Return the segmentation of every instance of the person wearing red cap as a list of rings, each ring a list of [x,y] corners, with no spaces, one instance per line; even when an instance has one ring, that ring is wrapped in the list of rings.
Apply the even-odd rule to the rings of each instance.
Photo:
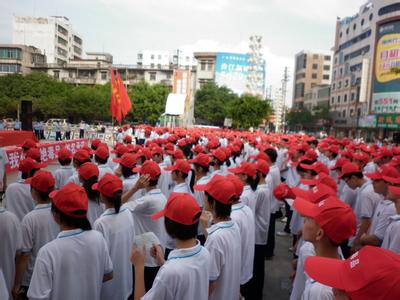
[[[79,176],[78,171],[79,167],[85,163],[90,162],[91,162],[90,155],[87,151],[83,149],[79,149],[73,156],[73,166],[75,170],[73,175],[67,180],[67,183],[74,183],[78,185],[80,184]]]
[[[89,199],[88,204],[87,217],[92,225],[96,219],[105,211],[99,200],[99,192],[93,189],[93,185],[98,182],[99,174],[99,170],[96,164],[90,163],[85,163],[78,169],[79,179],[82,186],[84,188],[88,198]]]
[[[389,224],[385,232],[382,244],[381,245],[382,248],[390,250],[400,255],[400,187],[396,186],[389,186],[388,188],[387,199],[393,202],[396,210],[396,214],[392,215],[389,219]]]
[[[29,184],[25,183],[25,180],[33,176],[38,170],[47,166],[47,164],[39,163],[30,158],[27,158],[19,162],[19,170],[21,173],[21,178],[16,181],[8,186],[5,192],[4,203],[5,208],[16,215],[21,222],[23,217],[28,213],[34,209],[34,204],[30,190]]]
[[[114,175],[110,174],[105,174],[102,179],[92,187],[100,193],[100,200],[105,206],[105,212],[93,223],[93,229],[101,232],[105,239],[108,247],[114,270],[114,276],[113,280],[103,284],[101,295],[101,299],[128,299],[132,292],[132,269],[129,258],[134,238],[134,226],[131,214],[127,209],[121,210],[121,200],[123,189],[123,185],[121,179]]]
[[[326,257],[309,257],[305,262],[305,270],[310,277],[324,285],[332,287],[335,299],[348,300],[392,300],[397,299],[400,294],[400,256],[390,251],[376,247],[366,246],[345,261]]]
[[[350,239],[351,250],[353,253],[361,247],[360,239],[363,234],[367,233],[368,229],[370,228],[372,216],[374,215],[376,207],[383,197],[375,192],[371,181],[365,179],[358,165],[351,163],[347,163],[343,165],[340,176],[350,188],[357,191],[356,201],[354,211],[357,217],[357,235],[352,239]]]
[[[179,193],[172,193],[164,209],[151,216],[155,220],[163,218],[166,231],[176,242],[176,247],[170,254],[165,262],[160,247],[153,247],[153,255],[162,266],[159,271],[151,289],[144,295],[145,291],[144,286],[144,269],[145,253],[138,248],[134,248],[132,254],[132,262],[135,267],[135,292],[134,299],[163,299],[167,300],[184,299],[192,299],[207,300],[208,296],[211,258],[208,250],[204,248],[196,238],[201,213],[201,209],[191,195]]]
[[[20,255],[22,247],[22,233],[20,220],[18,219],[16,215],[11,212],[7,211],[4,207],[0,206],[0,235],[1,239],[0,246],[0,268],[4,276],[4,286],[0,285],[0,298],[5,300],[12,299],[12,290],[15,277],[16,268],[15,264],[16,258]],[[3,294],[6,294],[6,297],[2,297]]]
[[[31,158],[36,161],[40,163],[41,161],[41,154],[39,149],[37,148],[31,148],[27,151],[26,156],[26,158]]]
[[[211,158],[210,163],[211,168],[212,166],[212,170],[211,177],[212,177],[216,175],[220,175],[224,176],[226,174],[223,170],[222,167],[223,166],[226,159],[226,155],[224,151],[220,149],[216,149],[218,150],[213,150],[210,155]]]
[[[28,150],[32,148],[36,148],[37,146],[37,142],[32,139],[26,139],[22,145],[21,147],[24,154],[26,154]]]
[[[207,230],[207,237],[205,247],[211,253],[210,286],[210,295],[209,299],[238,299],[240,295],[241,269],[241,261],[242,257],[239,245],[241,240],[240,231],[237,225],[231,218],[232,202],[236,196],[235,185],[223,176],[214,176],[206,185],[195,185],[195,190],[203,190],[205,193],[204,206],[206,211],[211,212],[213,223]],[[208,224],[207,218],[202,218],[202,225],[206,228]]]
[[[5,150],[1,147],[0,148],[0,197],[4,193],[7,187],[7,183],[6,166],[9,163],[7,154],[6,154]]]
[[[54,172],[55,184],[55,189],[61,189],[67,182],[70,177],[74,175],[74,171],[71,165],[72,159],[73,156],[71,151],[65,148],[62,148],[58,153],[58,160],[60,164],[60,168],[59,168]]]
[[[374,191],[378,194],[382,196],[382,200],[378,203],[371,221],[371,225],[367,233],[361,236],[360,240],[362,245],[380,246],[384,238],[385,233],[388,226],[390,222],[390,217],[396,214],[395,206],[393,202],[387,199],[388,188],[392,180],[398,180],[400,175],[395,168],[388,165],[383,165],[378,172],[370,174],[365,175],[372,180]]]
[[[139,174],[132,171],[136,166],[136,154],[126,153],[120,158],[114,158],[113,161],[119,163],[118,167],[115,173],[122,175],[123,189],[123,193],[127,192],[135,185],[139,178]],[[133,194],[128,201],[132,201],[141,197],[145,194],[144,190],[140,190]]]
[[[34,176],[26,180],[26,183],[30,184],[32,197],[35,203],[35,208],[23,218],[21,223],[22,227],[22,244],[21,255],[18,256],[16,262],[16,274],[13,289],[13,294],[16,299],[20,294],[25,296],[29,287],[34,266],[39,250],[42,246],[56,238],[60,230],[58,224],[55,222],[51,212],[51,205],[49,195],[53,190],[55,185],[55,181],[53,176],[50,172],[39,170]]]
[[[150,217],[153,214],[163,209],[167,201],[159,188],[157,188],[158,182],[161,172],[160,168],[156,162],[147,159],[141,167],[134,168],[133,171],[141,175],[139,179],[133,187],[127,192],[122,195],[122,203],[124,203],[121,209],[127,208],[131,213],[134,221],[135,235],[140,235],[147,232],[153,232],[159,239],[162,247],[165,248],[167,239],[164,225],[162,220],[153,221]],[[146,256],[145,267],[145,287],[147,292],[151,287],[159,269],[159,265],[157,263],[152,257]],[[143,197],[127,202],[131,196],[141,189],[144,189],[146,193]]]
[[[166,198],[168,198],[171,192],[171,187],[175,186],[172,180],[170,171],[166,171],[165,168],[170,165],[166,162],[166,157],[170,157],[168,156],[164,157],[164,152],[162,148],[158,146],[152,149],[152,160],[156,162],[159,166],[161,170],[161,174],[158,181],[158,186],[159,188]]]
[[[102,145],[96,150],[95,155],[95,161],[98,167],[99,171],[99,179],[101,179],[104,175],[108,173],[113,174],[113,170],[109,167],[108,163],[109,157],[109,151],[107,146],[106,145]]]
[[[351,208],[346,204],[335,197],[329,197],[318,203],[312,203],[306,199],[298,198],[294,201],[293,206],[305,219],[302,231],[304,241],[312,243],[316,256],[340,259],[339,245],[344,241],[355,234],[356,228],[356,218]],[[311,281],[308,277],[303,294],[302,299],[306,300],[311,299],[333,299],[333,293],[331,288],[318,282]]]
[[[91,230],[91,225],[87,218],[88,200],[85,190],[81,187],[73,183],[69,183],[59,190],[54,191],[49,195],[52,203],[51,209],[54,219],[59,226],[61,230],[56,239],[43,246],[39,251],[34,268],[27,296],[31,299],[95,299],[100,300],[101,290],[103,282],[113,279],[113,268],[106,242],[101,233],[95,230]]]
[[[194,192],[193,187],[195,177],[191,173],[191,179],[190,184],[187,183],[188,177],[192,170],[191,171],[190,165],[187,160],[181,159],[177,159],[174,163],[174,165],[164,168],[167,171],[171,171],[171,179],[175,182],[175,186],[173,188],[172,192],[192,194]]]
[[[125,144],[132,144],[132,137],[130,135],[126,135],[125,137],[124,135],[123,142]]]

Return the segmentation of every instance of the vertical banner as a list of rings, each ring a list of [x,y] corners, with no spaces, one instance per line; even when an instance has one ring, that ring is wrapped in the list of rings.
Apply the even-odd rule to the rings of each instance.
[[[184,119],[187,123],[189,117],[188,115],[190,112],[191,90],[191,71],[189,70],[174,70],[173,77],[173,93],[176,94],[180,94],[185,95]]]

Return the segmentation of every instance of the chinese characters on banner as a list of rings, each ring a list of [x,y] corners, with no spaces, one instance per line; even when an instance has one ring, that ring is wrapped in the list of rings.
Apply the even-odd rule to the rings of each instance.
[[[377,115],[376,122],[376,127],[380,128],[384,128],[399,129],[400,127],[400,115],[394,114],[391,114],[387,115]]]
[[[39,147],[41,155],[41,162],[51,162],[56,160],[58,153],[61,148],[65,148],[69,149],[73,153],[74,153],[88,143],[88,139],[76,139],[78,140],[73,140],[54,143],[44,144],[39,144]],[[23,159],[22,154],[22,149],[18,147],[10,147],[5,149],[9,162],[6,169],[6,173],[12,172],[18,170],[19,162]]]

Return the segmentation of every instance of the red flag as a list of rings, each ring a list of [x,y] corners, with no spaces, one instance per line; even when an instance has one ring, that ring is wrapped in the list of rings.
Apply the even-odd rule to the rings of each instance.
[[[131,109],[132,105],[129,97],[125,87],[119,74],[117,70],[117,75],[116,77],[112,68],[110,69],[111,75],[111,90],[110,109],[111,115],[121,124],[122,120],[128,113]]]
[[[123,118],[128,114],[132,107],[132,104],[128,94],[125,86],[118,71],[117,72],[117,78],[119,90],[119,94],[121,99],[121,105],[120,103],[121,110],[120,108],[121,112]]]

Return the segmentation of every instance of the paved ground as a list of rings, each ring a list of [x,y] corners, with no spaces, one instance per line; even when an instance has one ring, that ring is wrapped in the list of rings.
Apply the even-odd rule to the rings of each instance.
[[[291,272],[291,264],[292,252],[287,251],[289,250],[291,238],[289,237],[282,237],[276,236],[276,242],[275,255],[272,260],[267,260],[266,263],[264,291],[264,299],[273,300],[284,300],[289,299],[291,284],[289,279],[289,275]],[[17,173],[15,172],[8,175],[8,183],[14,182],[17,177]],[[50,171],[54,171],[58,167],[58,163],[54,163],[45,168]],[[284,224],[278,220],[276,224],[276,230],[279,231],[283,230]]]

